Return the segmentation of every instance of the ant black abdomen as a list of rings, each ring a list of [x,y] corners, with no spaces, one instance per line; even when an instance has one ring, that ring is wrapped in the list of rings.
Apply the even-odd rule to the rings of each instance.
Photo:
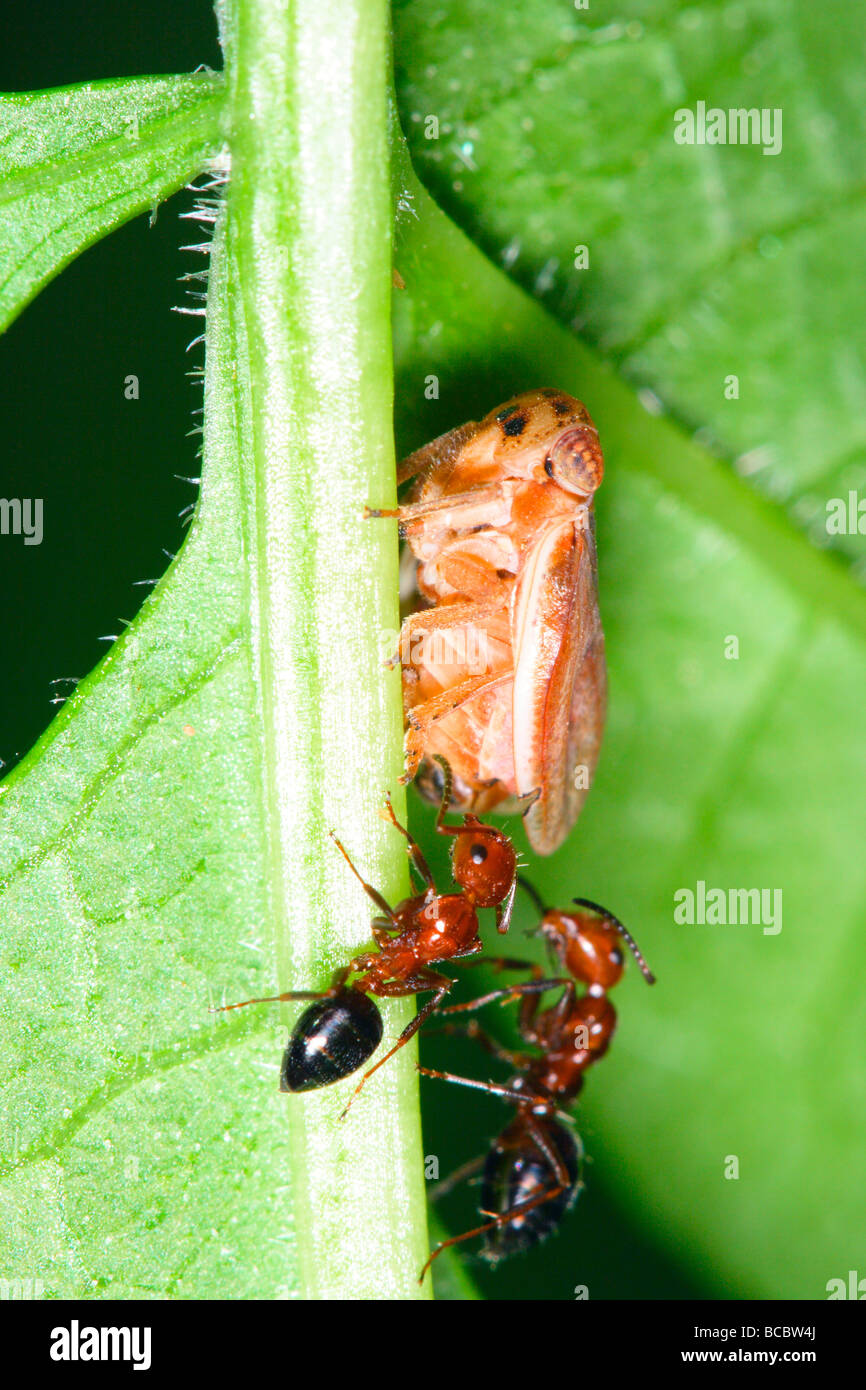
[[[318,999],[305,1009],[295,1024],[283,1057],[279,1089],[284,1092],[302,1092],[326,1086],[345,1078],[366,1062],[380,1044],[383,1031],[381,1014],[375,1002],[365,994],[351,988],[342,988],[330,997]]]
[[[503,1224],[495,1225],[485,1233],[482,1256],[492,1264],[510,1255],[528,1250],[541,1242],[556,1231],[564,1215],[576,1199],[581,1186],[579,1169],[580,1161],[578,1147],[571,1133],[553,1118],[546,1117],[537,1121],[549,1153],[543,1153],[527,1132],[521,1118],[510,1125],[490,1148],[484,1164],[480,1196],[480,1208],[487,1216],[508,1218]],[[556,1175],[556,1168],[567,1178],[567,1182],[560,1182]]]

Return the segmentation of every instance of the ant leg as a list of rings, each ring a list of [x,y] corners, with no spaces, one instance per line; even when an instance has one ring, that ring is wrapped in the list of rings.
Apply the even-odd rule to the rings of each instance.
[[[491,1082],[484,1082],[451,1073],[427,1068],[419,1065],[415,1068],[420,1074],[430,1077],[441,1079],[496,1095],[519,1104],[526,1101],[526,1095],[512,1090],[506,1086]]]
[[[518,1025],[521,1035],[530,1043],[538,1043],[535,1021],[542,995],[546,990],[563,986],[563,994],[554,1007],[557,1020],[568,1013],[574,1002],[576,992],[573,981],[566,977],[543,978],[539,964],[504,957],[480,957],[466,963],[470,965],[486,964],[497,970],[511,968],[531,970],[533,979],[524,983],[490,992],[473,1000],[446,1007],[439,1011],[442,1015],[474,1011],[499,998],[504,1004],[522,998]]]
[[[209,1013],[222,1012],[264,1002],[283,1002],[306,999],[311,1000],[329,997],[333,991],[327,990],[325,991],[298,991],[284,993],[276,996],[260,997],[221,1006],[208,1008]]]
[[[561,997],[554,1007],[551,1020],[555,1029],[565,1022],[572,1012],[577,998],[576,989],[574,981],[570,979],[562,982],[566,984]]]
[[[311,1000],[333,997],[341,990],[351,970],[343,968],[337,971],[332,978],[331,986],[327,990],[321,991],[293,991],[280,994],[276,996],[260,997],[221,1006],[209,1008],[208,1012],[214,1013],[227,1011],[246,1006],[263,1002],[287,1002],[306,999]]]
[[[526,1127],[537,1147],[549,1164],[558,1184],[558,1191],[561,1191],[569,1185],[570,1179],[567,1168],[550,1147],[545,1136],[531,1114],[526,1118]]]
[[[513,969],[531,971],[537,979],[541,974],[541,968],[535,963],[515,958],[501,956],[493,957],[475,954],[472,959],[466,960],[466,966],[487,965],[496,970]],[[472,1006],[463,1004],[439,1011],[443,1013],[455,1011],[463,1011]],[[507,993],[511,993],[510,989]]]
[[[431,1254],[422,1269],[418,1282],[422,1283],[426,1273],[434,1261],[443,1250],[502,1226],[510,1224],[535,1208],[560,1196],[567,1184],[560,1184],[549,1191],[541,1193],[529,1201],[519,1204],[485,1223],[462,1234],[440,1242]]]
[[[396,1043],[361,1079],[340,1116],[341,1120],[345,1117],[363,1087],[373,1074],[414,1036],[426,1020],[453,986],[454,981],[450,978],[433,971],[424,971],[404,982],[400,982],[401,993],[385,993],[382,997],[405,997],[406,994],[415,993],[420,989],[434,989],[434,995],[417,1013],[400,1034]]]
[[[344,846],[333,831],[328,831],[329,835],[348,865],[351,871],[364,889],[367,894],[383,914],[390,922],[395,923],[395,914],[384,898],[373,886],[366,882],[355,867]]]
[[[544,1047],[544,1042],[539,1036],[536,1026],[536,1020],[541,1002],[541,996],[538,992],[534,994],[527,991],[522,998],[518,1018],[518,1029],[524,1041]],[[566,978],[561,978],[556,982],[563,986],[563,992],[549,1016],[559,1025],[567,1017],[574,1005],[576,998],[576,992],[573,980]]]
[[[437,1033],[445,1033],[452,1036],[465,1036],[477,1041],[486,1052],[518,1071],[525,1069],[531,1059],[526,1055],[507,1049],[481,1029],[480,1025],[474,1019],[463,1025],[448,1023],[434,1029],[428,1029],[425,1037]]]
[[[486,965],[495,970],[513,969],[531,971],[537,976],[541,976],[541,967],[535,962],[524,960],[520,958],[501,956],[481,956],[467,962],[467,966]]]
[[[434,878],[421,849],[409,831],[397,820],[391,800],[390,793],[385,794],[385,808],[382,814],[405,838],[407,842],[407,851],[411,863],[415,868],[419,876],[429,889],[435,890]]]
[[[527,996],[537,996],[551,989],[570,984],[567,979],[560,977],[541,978],[492,991],[473,1000],[453,1005],[440,1010],[441,1015],[460,1013],[473,1012],[499,999],[505,1004]]]
[[[380,950],[385,946],[390,944],[393,939],[392,933],[397,929],[396,925],[383,918],[372,919],[371,926],[371,934],[377,946]]]

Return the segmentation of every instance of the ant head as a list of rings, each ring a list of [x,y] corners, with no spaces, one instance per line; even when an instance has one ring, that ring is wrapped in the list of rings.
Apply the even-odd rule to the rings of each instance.
[[[550,945],[562,967],[577,980],[608,990],[620,981],[624,969],[624,955],[622,941],[615,927],[605,920],[587,913],[572,913],[551,909],[546,912],[541,924],[541,933]]]
[[[606,910],[586,899],[574,899],[575,904],[582,911],[566,912],[552,909],[545,912],[540,930],[555,952],[560,963],[575,979],[605,991],[617,984],[622,977],[625,962],[623,943],[628,945],[648,983],[654,983],[654,978],[631,935],[619,920]]]
[[[473,897],[479,907],[493,907],[505,901],[515,882],[517,864],[515,851],[508,837],[503,833],[478,821],[473,815],[466,815],[463,826],[455,836],[452,852],[452,871],[457,884]]]

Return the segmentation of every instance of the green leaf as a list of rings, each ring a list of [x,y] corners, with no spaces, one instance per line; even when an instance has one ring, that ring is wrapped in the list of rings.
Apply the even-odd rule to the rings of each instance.
[[[616,994],[621,1024],[610,1054],[590,1075],[578,1113],[592,1159],[588,1187],[564,1236],[520,1262],[521,1269],[480,1278],[493,1297],[544,1287],[550,1297],[569,1298],[599,1259],[579,1235],[595,1187],[606,1185],[642,1235],[685,1267],[711,1296],[823,1298],[827,1280],[857,1266],[864,1241],[859,1156],[866,1142],[862,1055],[864,942],[862,691],[866,682],[866,598],[827,554],[814,549],[777,510],[669,422],[648,414],[631,388],[489,264],[415,186],[395,260],[408,289],[397,297],[398,443],[406,450],[527,387],[556,384],[586,400],[600,429],[608,467],[598,499],[600,589],[611,676],[611,710],[597,781],[574,834],[552,859],[527,870],[548,901],[565,905],[577,894],[608,904],[633,930],[659,978],[650,992],[635,971]],[[675,893],[701,881],[710,887],[782,889],[782,927],[775,935],[756,925],[675,925]],[[628,1271],[641,1296],[652,1297],[657,1273]],[[739,1158],[739,1180],[723,1175],[730,1154]],[[440,400],[425,400],[425,381],[439,380]],[[729,635],[739,638],[739,659],[724,657]],[[490,1063],[481,1055],[474,1074],[488,1076]]]
[[[826,500],[866,486],[866,290],[855,248],[866,236],[864,110],[861,75],[862,15],[845,0],[772,6],[761,0],[683,5],[677,0],[632,0],[582,9],[535,0],[506,10],[488,0],[445,0],[432,14],[424,2],[404,0],[395,13],[402,113],[419,172],[440,202],[478,243],[635,384],[650,388],[677,419],[775,502],[819,545],[836,547],[866,575],[861,536],[827,536]],[[702,101],[709,107],[781,110],[782,150],[773,157],[754,145],[679,145],[673,140],[674,112]],[[425,138],[425,118],[432,112],[439,120],[439,139]],[[729,373],[739,377],[739,399],[724,396]],[[575,248],[588,247],[589,268],[575,269]]]
[[[151,210],[200,171],[220,151],[223,81],[215,73],[102,82],[44,92],[0,95],[0,330],[5,329],[32,298],[60,269],[88,246],[141,211]]]
[[[290,1140],[273,1086],[279,1046],[277,1019],[246,1011],[217,1029],[206,1013],[208,1003],[263,992],[277,980],[264,872],[264,819],[247,592],[242,563],[243,510],[237,438],[213,417],[234,410],[232,342],[226,327],[226,256],[216,248],[208,342],[208,410],[202,499],[182,553],[131,627],[66,705],[29,757],[0,785],[3,940],[3,1236],[5,1267],[15,1276],[42,1280],[48,1297],[271,1296],[295,1288],[294,1241],[285,1190]],[[32,1220],[37,1202],[47,1219]]]

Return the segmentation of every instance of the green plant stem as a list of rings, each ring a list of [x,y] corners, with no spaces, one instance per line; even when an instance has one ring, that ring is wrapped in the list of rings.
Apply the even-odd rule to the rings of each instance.
[[[391,213],[386,123],[387,9],[382,0],[240,0],[222,15],[231,97],[231,180],[228,202],[229,301],[237,350],[246,548],[254,619],[254,674],[259,692],[268,846],[268,891],[278,946],[280,988],[318,988],[370,937],[371,905],[326,836],[337,829],[362,873],[392,900],[407,892],[404,845],[378,814],[385,788],[396,790],[401,764],[400,680],[381,666],[397,634],[397,538],[393,524],[364,522],[363,504],[390,505],[394,496],[390,317]],[[306,1297],[403,1299],[418,1296],[417,1275],[427,1250],[414,1049],[407,1048],[374,1078],[344,1123],[337,1118],[357,1078],[310,1096],[275,1097],[290,1125],[301,1288]],[[387,1043],[412,1015],[410,1002],[382,1006]]]

